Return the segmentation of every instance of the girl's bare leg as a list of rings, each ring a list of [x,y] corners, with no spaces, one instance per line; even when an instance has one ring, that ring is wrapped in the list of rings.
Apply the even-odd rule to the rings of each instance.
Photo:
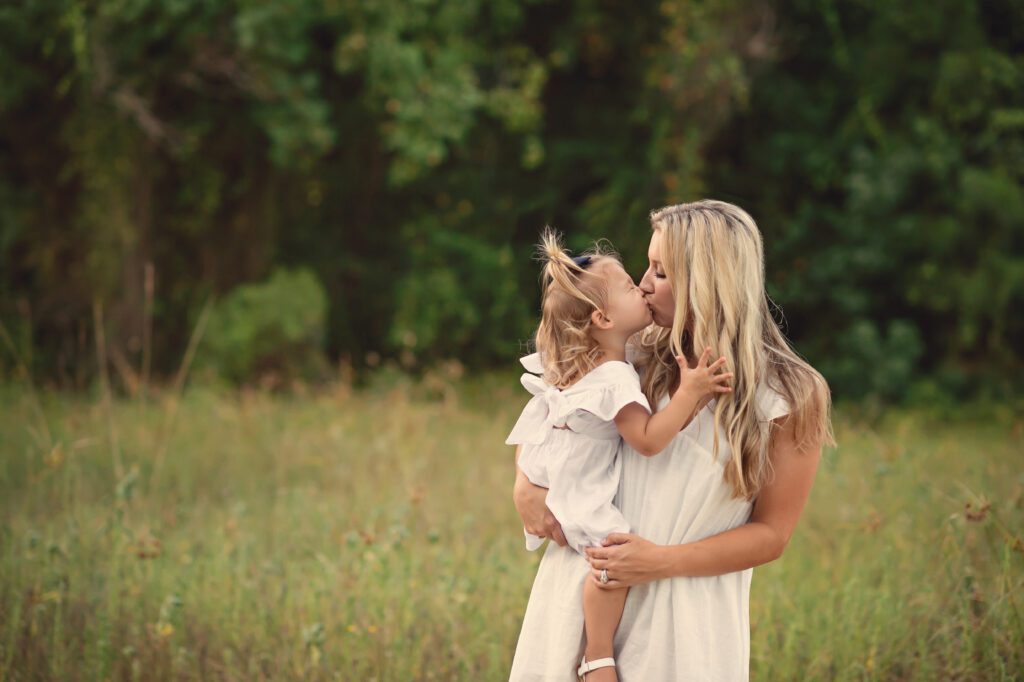
[[[613,644],[614,635],[621,618],[628,589],[600,590],[589,577],[584,583],[583,600],[586,640],[585,656],[587,661],[608,657],[614,657]],[[604,667],[586,674],[585,678],[586,682],[618,682],[618,678],[614,667]]]

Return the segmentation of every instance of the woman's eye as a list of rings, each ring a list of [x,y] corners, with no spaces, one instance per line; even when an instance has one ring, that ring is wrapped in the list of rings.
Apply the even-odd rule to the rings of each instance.
[[[654,274],[655,277],[660,279],[664,279],[665,277],[666,276],[662,273],[659,273],[655,271]]]

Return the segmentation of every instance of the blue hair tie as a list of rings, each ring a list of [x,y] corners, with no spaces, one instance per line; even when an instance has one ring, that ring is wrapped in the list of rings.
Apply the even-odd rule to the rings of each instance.
[[[573,262],[582,269],[586,269],[589,265],[591,261],[591,256],[577,256],[572,258]]]

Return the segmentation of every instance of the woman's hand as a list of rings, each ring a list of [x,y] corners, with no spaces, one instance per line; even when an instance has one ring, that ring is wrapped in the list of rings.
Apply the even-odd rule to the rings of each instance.
[[[547,537],[560,546],[565,546],[567,542],[561,528],[560,524],[546,505],[547,488],[534,485],[517,466],[517,473],[513,496],[513,500],[517,511],[522,518],[524,527],[528,533],[541,537]]]
[[[637,535],[629,533],[611,533],[602,543],[602,547],[586,548],[587,559],[591,565],[591,578],[599,589],[613,589],[626,588],[664,578],[670,575],[668,558],[665,546],[655,544]],[[606,569],[609,580],[606,584],[600,584],[601,569]]]

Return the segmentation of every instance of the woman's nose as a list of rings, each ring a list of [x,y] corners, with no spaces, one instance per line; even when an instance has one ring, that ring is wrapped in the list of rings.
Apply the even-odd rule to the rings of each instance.
[[[645,273],[640,282],[639,287],[645,295],[653,294],[654,290],[651,284],[650,280],[649,273]]]

